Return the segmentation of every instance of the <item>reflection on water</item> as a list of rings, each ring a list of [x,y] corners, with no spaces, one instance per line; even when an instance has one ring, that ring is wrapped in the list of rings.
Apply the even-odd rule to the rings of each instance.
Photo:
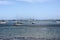
[[[59,40],[59,37],[60,37],[60,27],[31,27],[29,26],[29,27],[26,27],[26,26],[4,26],[4,27],[0,27],[0,39],[4,39],[7,40],[9,37],[11,40],[14,38],[14,40],[16,39],[17,40],[17,39],[25,40],[26,39],[26,40],[35,40],[36,39],[36,40],[40,40],[41,39],[41,40],[44,40],[46,39],[49,40],[49,39],[56,39],[56,40]],[[6,38],[6,39],[5,38]],[[38,39],[37,39],[38,38]]]

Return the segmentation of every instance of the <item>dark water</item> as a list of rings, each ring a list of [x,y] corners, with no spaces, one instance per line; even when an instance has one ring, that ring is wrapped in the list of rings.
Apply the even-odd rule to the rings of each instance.
[[[36,26],[38,27],[31,26],[33,27],[27,26],[4,26],[2,27],[1,25],[0,30],[0,40],[60,40],[60,27],[52,27],[54,26],[50,27],[45,26],[47,27],[45,27],[39,26],[41,27]]]

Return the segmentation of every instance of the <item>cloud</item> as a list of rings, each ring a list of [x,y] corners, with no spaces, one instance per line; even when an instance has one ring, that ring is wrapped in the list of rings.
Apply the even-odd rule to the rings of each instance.
[[[0,0],[0,5],[8,5],[12,3],[12,2],[4,0]]]
[[[37,2],[42,3],[50,1],[51,0],[15,0],[18,1],[22,1],[26,2],[35,3]]]

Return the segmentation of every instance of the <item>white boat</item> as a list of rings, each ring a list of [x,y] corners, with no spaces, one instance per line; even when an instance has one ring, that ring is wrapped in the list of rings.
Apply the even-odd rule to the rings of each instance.
[[[56,21],[56,23],[60,24],[60,21]]]
[[[5,24],[8,23],[4,20],[1,20],[0,23],[1,24]]]
[[[17,21],[14,25],[19,26],[24,24],[19,22],[18,23]]]

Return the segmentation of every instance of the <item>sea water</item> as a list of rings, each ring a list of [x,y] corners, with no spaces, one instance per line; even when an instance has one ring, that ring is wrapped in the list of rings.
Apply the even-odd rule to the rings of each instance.
[[[44,26],[38,26],[40,27],[36,26],[35,27],[33,26],[1,26],[0,29],[0,40],[60,40],[59,36],[60,38],[60,27],[56,26],[57,27],[51,26],[52,27],[47,26],[43,27]]]

